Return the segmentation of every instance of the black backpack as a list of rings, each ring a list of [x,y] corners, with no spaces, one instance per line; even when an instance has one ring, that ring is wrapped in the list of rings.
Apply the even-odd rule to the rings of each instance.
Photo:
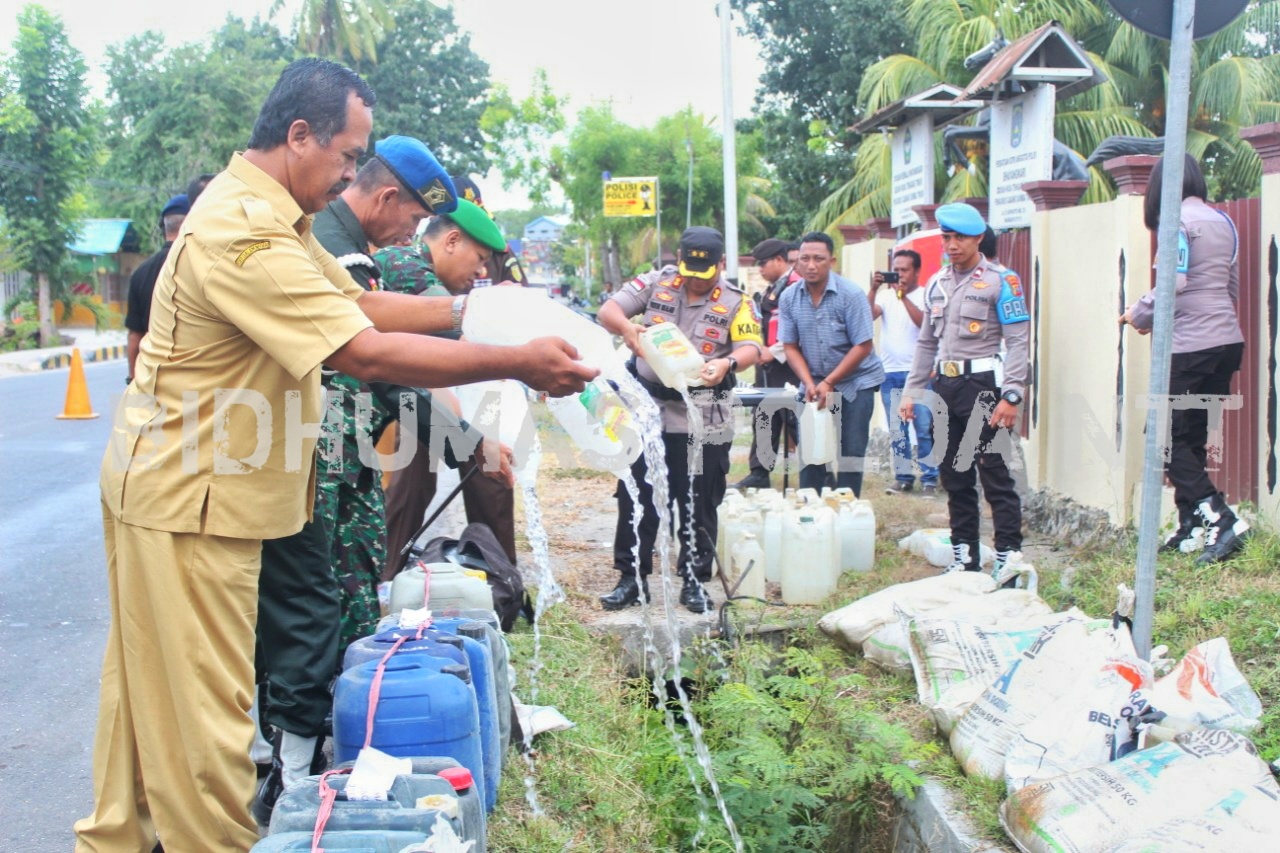
[[[472,569],[484,571],[493,594],[495,610],[503,631],[510,632],[518,615],[523,614],[530,623],[533,619],[533,607],[526,592],[521,572],[511,562],[490,528],[482,523],[470,523],[463,529],[459,539],[436,537],[429,541],[419,554],[415,546],[414,555],[425,563],[450,562]]]

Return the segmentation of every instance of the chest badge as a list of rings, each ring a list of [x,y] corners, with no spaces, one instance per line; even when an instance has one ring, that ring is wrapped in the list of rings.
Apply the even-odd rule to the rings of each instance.
[[[710,354],[714,349],[714,345],[710,343],[705,343],[701,345],[701,350],[703,354]]]
[[[711,311],[718,314],[727,314],[729,309],[725,306],[720,304],[715,305],[711,306]]]
[[[674,301],[674,294],[668,291],[659,291],[654,294],[657,299],[664,302],[670,302]]]
[[[980,331],[982,327],[981,323],[977,321],[973,321],[968,324],[968,329],[970,333],[976,333]]]

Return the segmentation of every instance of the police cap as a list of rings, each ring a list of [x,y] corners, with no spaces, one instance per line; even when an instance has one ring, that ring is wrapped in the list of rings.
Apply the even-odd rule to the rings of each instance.
[[[172,214],[180,214],[185,215],[189,213],[190,207],[187,194],[179,194],[172,197],[165,205],[160,214],[161,219]]]
[[[770,238],[760,242],[750,251],[756,263],[760,264],[779,256],[785,256],[792,246],[787,242],[776,238]]]
[[[935,217],[942,231],[947,232],[952,232],[968,236],[980,236],[985,234],[987,226],[980,212],[971,205],[964,203],[952,203],[937,207]]]
[[[480,189],[473,179],[464,174],[451,177],[459,198],[469,201],[482,208],[486,207],[485,206],[482,199],[482,194]]]
[[[713,279],[718,273],[718,265],[724,254],[724,241],[720,232],[713,228],[702,226],[692,226],[683,232],[679,245],[679,261],[678,271],[680,275],[705,279]]]
[[[453,213],[457,204],[457,192],[452,181],[431,151],[419,140],[405,136],[393,135],[377,142],[374,156],[388,168],[418,202],[431,214]]]

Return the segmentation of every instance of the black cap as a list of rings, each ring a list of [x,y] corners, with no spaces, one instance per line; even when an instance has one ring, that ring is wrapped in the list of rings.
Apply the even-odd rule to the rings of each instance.
[[[714,278],[717,266],[724,255],[724,240],[720,232],[713,228],[702,226],[692,226],[683,232],[679,245],[679,271],[681,275],[707,279]]]
[[[776,257],[785,256],[791,247],[788,242],[775,238],[769,238],[760,242],[750,251],[757,264],[763,263]]]

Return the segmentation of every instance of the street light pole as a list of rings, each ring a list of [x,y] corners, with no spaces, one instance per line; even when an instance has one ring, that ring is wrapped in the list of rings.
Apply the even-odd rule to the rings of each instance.
[[[1160,535],[1160,511],[1164,470],[1164,443],[1168,432],[1169,386],[1180,215],[1188,123],[1195,0],[1174,0],[1169,75],[1158,246],[1155,308],[1151,346],[1150,373],[1135,592],[1134,642],[1138,655],[1149,659],[1152,641],[1157,553]]]
[[[723,162],[726,275],[736,281],[738,273],[738,242],[736,166],[736,145],[732,98],[731,21],[731,8],[729,0],[719,0],[719,10],[722,51],[722,116]]]

